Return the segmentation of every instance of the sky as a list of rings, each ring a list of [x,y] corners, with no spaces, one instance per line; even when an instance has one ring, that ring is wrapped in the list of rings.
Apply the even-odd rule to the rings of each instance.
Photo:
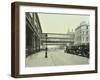
[[[90,20],[90,16],[84,15],[71,15],[65,14],[67,15],[63,14],[50,14],[42,13],[38,13],[39,18],[43,33],[61,33],[65,34],[70,31],[70,32],[75,30],[75,28],[77,28],[80,24],[80,23],[84,21],[89,22]]]

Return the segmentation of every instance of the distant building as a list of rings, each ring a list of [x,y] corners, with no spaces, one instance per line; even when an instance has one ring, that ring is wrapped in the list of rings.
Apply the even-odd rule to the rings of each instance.
[[[84,22],[80,23],[80,27],[79,25],[75,30],[75,35],[74,44],[77,45],[85,44],[89,44],[90,37],[89,34],[90,36],[89,31],[89,27],[90,29],[89,23]]]
[[[41,38],[42,32],[41,26],[40,23],[39,18],[37,13],[26,12],[26,56],[30,54],[32,54],[38,51],[40,51]]]

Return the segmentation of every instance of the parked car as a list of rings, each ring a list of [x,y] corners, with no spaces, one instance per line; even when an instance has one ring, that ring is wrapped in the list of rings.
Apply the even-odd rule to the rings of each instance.
[[[63,51],[66,53],[73,54],[81,56],[88,57],[89,59],[89,45],[75,45],[71,46],[66,46],[66,49]]]
[[[89,45],[81,45],[78,47],[80,47],[79,51],[82,56],[90,58],[89,57]]]

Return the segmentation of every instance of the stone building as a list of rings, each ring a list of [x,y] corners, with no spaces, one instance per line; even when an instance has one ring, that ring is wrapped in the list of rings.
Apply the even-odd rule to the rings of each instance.
[[[26,56],[31,55],[29,54],[34,54],[36,52],[40,51],[41,39],[42,31],[40,23],[39,18],[37,13],[27,12],[26,13]]]
[[[84,21],[85,22],[80,23],[80,24],[75,30],[75,35],[74,44],[77,45],[84,45],[89,44],[90,35],[89,32],[89,26],[90,28],[89,24],[90,23],[88,23]]]

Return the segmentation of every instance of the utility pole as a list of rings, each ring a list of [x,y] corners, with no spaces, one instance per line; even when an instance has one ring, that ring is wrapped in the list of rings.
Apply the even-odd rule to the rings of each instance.
[[[47,39],[48,35],[47,34],[45,35],[46,39],[46,43],[45,54],[45,58],[48,58],[47,53],[48,48],[47,47]]]

